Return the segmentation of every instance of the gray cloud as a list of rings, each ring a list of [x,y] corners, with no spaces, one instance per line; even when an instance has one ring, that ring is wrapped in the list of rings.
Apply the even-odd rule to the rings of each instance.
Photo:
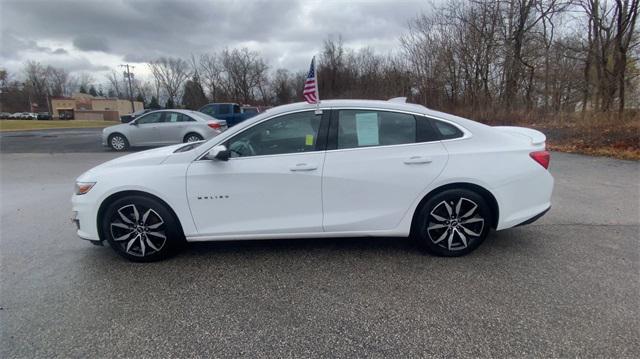
[[[321,3],[301,0],[255,0],[147,1],[118,0],[108,1],[81,0],[41,1],[19,0],[3,0],[0,16],[2,39],[0,59],[24,60],[26,51],[41,53],[42,62],[68,54],[74,47],[74,54],[86,52],[87,61],[98,61],[89,51],[101,51],[108,55],[114,55],[128,62],[144,62],[159,56],[185,56],[240,46],[248,46],[261,52],[273,68],[285,67],[295,71],[308,66],[309,57],[321,50],[323,40],[332,35],[340,34],[348,46],[364,47],[374,45],[378,51],[387,52],[398,46],[398,38],[406,28],[406,23],[424,9],[424,0],[388,1],[348,1],[326,0]],[[13,29],[20,29],[18,37]]]
[[[98,51],[109,52],[109,47],[107,41],[104,37],[92,35],[81,35],[73,38],[73,44],[77,49],[87,51]]]

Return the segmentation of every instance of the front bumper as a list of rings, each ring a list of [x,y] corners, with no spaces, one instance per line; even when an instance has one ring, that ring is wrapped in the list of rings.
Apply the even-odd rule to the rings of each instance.
[[[91,241],[100,241],[97,229],[97,214],[94,208],[94,202],[89,199],[87,194],[85,195],[73,195],[72,200],[72,216],[71,220],[76,226],[78,236],[83,239]]]

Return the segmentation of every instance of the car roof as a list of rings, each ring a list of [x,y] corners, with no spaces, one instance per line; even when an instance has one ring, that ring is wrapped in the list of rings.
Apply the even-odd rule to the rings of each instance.
[[[412,112],[425,113],[429,111],[426,107],[416,104],[378,100],[346,99],[342,99],[338,100],[321,100],[319,107],[323,108],[346,107],[354,107],[373,108],[395,110]],[[304,102],[295,103],[276,107],[266,110],[272,113],[287,112],[296,110],[315,109],[317,105]]]
[[[470,129],[486,128],[488,126],[475,121],[450,114],[433,110],[418,104],[394,101],[355,99],[339,99],[335,100],[322,100],[319,105],[320,108],[327,109],[345,107],[379,109],[383,110],[400,111],[422,114],[451,121]],[[268,109],[259,115],[270,116],[283,113],[300,110],[315,110],[316,104],[309,104],[305,102],[300,102],[279,106]],[[252,117],[257,120],[262,117]]]

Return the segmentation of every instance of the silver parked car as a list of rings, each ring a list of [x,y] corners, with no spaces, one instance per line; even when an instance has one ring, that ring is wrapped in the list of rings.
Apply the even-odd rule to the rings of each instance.
[[[203,113],[189,110],[159,110],[147,113],[126,124],[121,124],[108,127],[103,130],[102,137],[102,144],[117,151],[122,151],[131,146],[160,146],[185,142],[191,142],[209,139],[227,129],[226,121],[216,119]]]

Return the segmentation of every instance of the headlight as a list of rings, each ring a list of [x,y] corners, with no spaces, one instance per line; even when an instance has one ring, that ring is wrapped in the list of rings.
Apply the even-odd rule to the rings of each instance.
[[[78,195],[82,195],[88,193],[91,189],[96,183],[97,182],[76,182],[75,185],[75,194]]]

